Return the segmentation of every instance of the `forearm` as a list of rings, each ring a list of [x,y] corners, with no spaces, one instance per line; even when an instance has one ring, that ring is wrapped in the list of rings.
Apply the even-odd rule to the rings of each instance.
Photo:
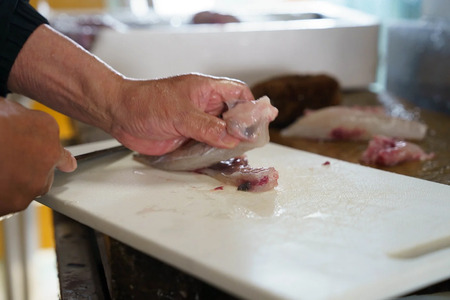
[[[122,76],[92,55],[70,40],[55,31],[46,25],[41,25],[33,33],[24,45],[12,67],[8,82],[8,87],[11,91],[23,94],[41,102],[56,110],[79,120],[106,130],[111,126],[111,114],[108,109],[113,107],[112,103],[117,97],[120,87],[124,80]]]
[[[36,29],[26,42],[15,60],[8,79],[8,87],[11,91],[23,94],[41,102],[58,111],[81,121],[100,128],[109,133],[130,149],[149,155],[160,155],[173,150],[188,139],[194,139],[211,145],[215,147],[230,148],[238,144],[239,139],[227,133],[225,122],[218,117],[223,111],[227,101],[236,99],[253,100],[253,94],[244,83],[229,79],[190,74],[157,80],[134,80],[125,78],[79,46],[46,25],[42,25]]]

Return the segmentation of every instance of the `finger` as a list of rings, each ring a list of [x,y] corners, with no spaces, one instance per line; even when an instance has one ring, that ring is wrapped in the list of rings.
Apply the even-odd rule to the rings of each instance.
[[[77,167],[77,163],[75,158],[74,157],[71,153],[71,152],[64,148],[61,148],[61,155],[59,160],[57,163],[56,168],[64,172],[70,172],[74,171]]]
[[[254,100],[254,96],[248,87],[244,83],[228,80],[224,80],[217,81],[213,87],[213,91],[211,95],[209,95],[207,107],[205,108],[205,112],[218,116],[222,113],[227,110],[226,105],[227,101],[244,100],[248,100],[246,101]]]
[[[147,155],[162,155],[172,151],[181,146],[181,145],[188,139],[184,137],[180,137],[171,139],[163,140],[143,140],[138,138],[128,137],[126,141],[121,141],[121,143],[130,149],[139,153]]]
[[[225,101],[232,100],[254,100],[254,96],[249,88],[245,83],[235,80],[223,80],[219,82],[219,86],[216,87],[217,91],[221,94]]]
[[[43,186],[41,190],[36,196],[37,199],[39,197],[46,194],[50,189],[53,183],[54,179],[54,171],[50,171],[52,172],[49,172],[48,177],[47,177],[45,185]]]
[[[241,91],[241,95],[239,99],[244,100],[255,100],[255,98],[253,94],[249,88],[245,85]]]
[[[162,141],[152,141],[151,151],[151,155],[162,155],[173,151],[178,148],[184,143],[186,142],[187,138],[183,137],[179,137],[181,138],[175,138]]]
[[[185,119],[183,123],[178,125],[181,130],[178,131],[183,135],[189,137],[198,141],[203,142],[212,146],[222,148],[233,148],[239,143],[239,139],[228,134],[225,121],[212,115],[197,111],[194,111],[190,117]]]

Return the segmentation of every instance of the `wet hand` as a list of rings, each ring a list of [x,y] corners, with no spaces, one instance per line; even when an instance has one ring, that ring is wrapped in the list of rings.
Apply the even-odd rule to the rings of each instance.
[[[225,110],[227,101],[236,99],[253,100],[253,95],[247,86],[240,81],[194,74],[188,74],[159,80],[141,81],[126,81],[122,90],[126,93],[121,93],[120,105],[116,106],[113,112],[113,121],[110,133],[128,148],[144,154],[153,155],[160,155],[172,151],[189,139],[194,139],[219,148],[231,148],[237,145],[240,140],[227,133],[225,121],[218,117]]]

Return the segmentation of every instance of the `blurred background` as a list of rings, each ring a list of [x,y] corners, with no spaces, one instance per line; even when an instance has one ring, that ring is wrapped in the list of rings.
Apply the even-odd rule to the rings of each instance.
[[[234,23],[232,17],[239,18],[242,11],[247,18],[252,10],[254,19],[264,7],[265,16],[272,11],[276,13],[281,5],[320,3],[326,2],[350,10],[304,11],[296,15],[279,14],[277,19],[268,19],[280,35],[287,29],[291,35],[294,25],[306,29],[318,26],[323,28],[340,27],[343,32],[332,31],[333,43],[322,58],[318,55],[312,66],[303,64],[301,56],[296,58],[296,64],[287,61],[282,69],[280,58],[272,58],[278,62],[277,72],[300,70],[306,72],[327,72],[337,77],[345,89],[387,90],[422,107],[450,113],[450,9],[448,0],[333,0],[326,1],[276,0],[149,0],[31,0],[30,3],[49,19],[54,27],[66,34],[125,74],[140,77],[166,76],[165,71],[175,73],[186,70],[206,72],[252,80],[252,75],[247,61],[232,56],[240,65],[235,66],[236,73],[222,66],[217,56],[222,55],[219,50],[214,57],[206,53],[196,65],[204,67],[193,70],[191,65],[183,65],[183,58],[175,64],[158,65],[158,51],[154,62],[149,58],[143,70],[137,70],[142,61],[133,62],[122,56],[124,51],[118,48],[120,44],[141,48],[132,37],[138,40],[154,38],[152,30],[182,39],[188,30],[184,27],[196,23]],[[52,219],[52,211],[34,202],[25,212],[14,215],[0,221],[0,299],[58,299],[59,291],[56,267]],[[66,145],[109,138],[106,134],[69,119],[29,99],[18,99],[32,108],[46,111],[54,115],[61,127],[61,140]],[[360,50],[355,56],[361,56],[361,61],[357,66],[335,63],[341,57],[345,62],[345,28],[370,27],[375,36],[367,42],[363,39],[352,48]],[[226,38],[228,32],[254,32],[254,24],[242,30],[235,25],[211,30],[201,26],[198,32],[219,33]],[[220,18],[212,21],[194,21],[193,16],[202,11],[219,12],[226,21]],[[189,53],[175,53],[173,49],[164,48],[166,40],[160,38],[161,54],[186,57]],[[237,44],[238,39],[231,36],[229,47],[243,46],[243,58],[245,49],[250,49],[248,56],[255,56],[251,45]],[[297,25],[295,18],[321,19],[311,25]],[[308,31],[309,40],[298,42],[314,44],[314,31],[311,36]],[[271,65],[264,65],[263,73],[259,69],[254,72],[268,74]],[[284,43],[285,48],[294,47],[295,40]],[[263,52],[260,64],[267,64],[267,56]],[[257,23],[264,28],[266,19],[259,18]],[[203,43],[188,35],[188,41]],[[340,12],[350,19],[335,17]],[[216,69],[209,69],[211,59]],[[368,43],[369,51],[365,50],[363,43]],[[316,65],[324,69],[314,69]],[[354,10],[362,14],[353,14]],[[362,79],[358,82],[354,77]]]

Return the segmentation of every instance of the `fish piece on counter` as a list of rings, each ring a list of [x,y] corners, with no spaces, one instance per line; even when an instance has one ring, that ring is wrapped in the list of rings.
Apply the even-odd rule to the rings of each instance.
[[[399,139],[383,136],[375,136],[369,143],[367,148],[362,155],[361,160],[362,163],[370,165],[387,166],[392,166],[409,161],[422,161],[431,159],[434,157],[434,153],[426,153],[421,147],[416,144]]]
[[[324,74],[305,75],[299,74],[293,74],[291,75],[283,75],[274,77],[257,83],[251,87],[253,95],[257,98],[261,97],[265,95],[269,97],[273,106],[274,106],[280,111],[276,119],[270,123],[270,127],[279,129],[287,127],[298,119],[303,114],[306,109],[318,109],[334,105],[339,105],[343,99],[339,82],[334,77]]]
[[[243,154],[252,149],[266,145],[270,141],[269,130],[269,123],[274,120],[278,112],[276,108],[272,106],[268,97],[263,97],[254,101],[242,101],[238,100],[227,103],[229,109],[221,115],[227,124],[227,131],[232,135],[242,140],[234,149],[225,149],[217,148],[192,140],[174,151],[163,156],[152,156],[140,154],[135,154],[133,159],[156,168],[171,171],[194,171],[211,176],[227,184],[236,185],[238,189],[257,192],[269,190],[277,185],[278,173],[274,168],[253,168],[249,166],[247,160],[242,158]]]
[[[221,161],[206,168],[196,170],[197,173],[204,174],[214,178],[225,184],[236,186],[238,190],[243,191],[258,192],[262,192],[270,190],[277,186],[279,175],[275,168],[271,167],[252,168],[249,164],[246,156],[231,158],[227,160]]]
[[[285,129],[281,131],[281,135],[287,137],[298,137],[322,140],[368,140],[376,135],[380,135],[405,139],[420,140],[424,138],[427,130],[426,125],[416,121],[402,119],[390,116],[386,113],[382,107],[369,106],[365,107],[357,106],[359,107],[332,106],[309,112]]]

